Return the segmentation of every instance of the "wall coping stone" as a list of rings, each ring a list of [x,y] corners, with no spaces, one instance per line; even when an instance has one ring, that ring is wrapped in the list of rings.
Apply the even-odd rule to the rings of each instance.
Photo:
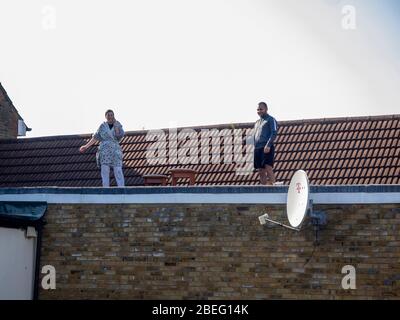
[[[200,203],[209,204],[213,203],[236,204],[286,204],[288,186],[187,186],[165,187],[137,186],[122,188],[118,187],[104,188],[92,187],[88,188],[44,187],[0,188],[0,201],[44,201],[48,203],[112,203],[117,204],[130,203],[145,204],[170,203]],[[400,185],[348,185],[336,186],[310,186],[310,198],[317,204],[347,204],[370,203],[400,203]]]

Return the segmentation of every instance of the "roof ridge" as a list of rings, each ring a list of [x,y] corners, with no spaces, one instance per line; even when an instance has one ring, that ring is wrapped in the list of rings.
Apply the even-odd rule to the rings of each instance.
[[[279,125],[289,125],[316,124],[333,123],[351,121],[364,121],[385,120],[400,119],[400,114],[392,114],[390,115],[359,116],[349,117],[323,118],[304,119],[296,120],[285,120],[279,121]],[[85,134],[59,135],[52,136],[32,137],[27,137],[15,139],[0,139],[0,143],[4,143],[20,141],[49,141],[59,139],[64,140],[81,138],[82,139],[86,139],[91,137],[93,133],[89,133]],[[234,129],[252,126],[255,122],[246,122],[244,123],[229,123],[210,125],[187,126],[175,128],[178,130],[189,129],[197,130],[204,129],[225,129],[230,127]],[[159,128],[157,129],[138,130],[132,131],[126,131],[125,133],[130,136],[140,135],[148,132],[154,130],[154,131],[159,130],[165,131],[171,128]]]
[[[317,123],[333,123],[337,122],[356,121],[363,121],[370,120],[368,121],[379,120],[385,120],[400,119],[400,114],[391,114],[387,115],[383,115],[363,116],[343,117],[321,118],[304,119],[298,120],[289,120],[279,121],[280,124],[296,124]]]

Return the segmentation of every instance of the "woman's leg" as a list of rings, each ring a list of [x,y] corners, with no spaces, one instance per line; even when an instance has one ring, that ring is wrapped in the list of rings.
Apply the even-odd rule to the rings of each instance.
[[[125,185],[123,171],[122,172],[122,167],[113,167],[114,174],[118,187],[124,187]]]
[[[102,164],[101,167],[101,171],[102,181],[103,187],[109,187],[110,185],[110,167]]]

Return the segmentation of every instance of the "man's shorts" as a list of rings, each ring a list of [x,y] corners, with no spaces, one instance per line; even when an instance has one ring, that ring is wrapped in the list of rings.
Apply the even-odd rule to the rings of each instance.
[[[275,150],[274,146],[271,146],[270,151],[269,153],[264,153],[264,148],[262,148],[254,149],[254,168],[257,169],[264,169],[266,165],[273,167],[274,161]]]

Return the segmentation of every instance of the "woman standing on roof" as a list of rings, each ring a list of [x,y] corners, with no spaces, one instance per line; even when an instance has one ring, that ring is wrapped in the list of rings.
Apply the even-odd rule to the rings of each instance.
[[[79,151],[83,153],[98,140],[100,143],[96,156],[96,161],[101,170],[102,181],[103,187],[110,187],[110,167],[113,167],[114,174],[118,187],[124,187],[124,177],[122,169],[123,159],[123,154],[119,142],[125,134],[121,124],[115,119],[113,110],[107,110],[105,113],[106,121],[101,124],[95,134],[93,134],[92,139],[86,144],[80,147]]]

